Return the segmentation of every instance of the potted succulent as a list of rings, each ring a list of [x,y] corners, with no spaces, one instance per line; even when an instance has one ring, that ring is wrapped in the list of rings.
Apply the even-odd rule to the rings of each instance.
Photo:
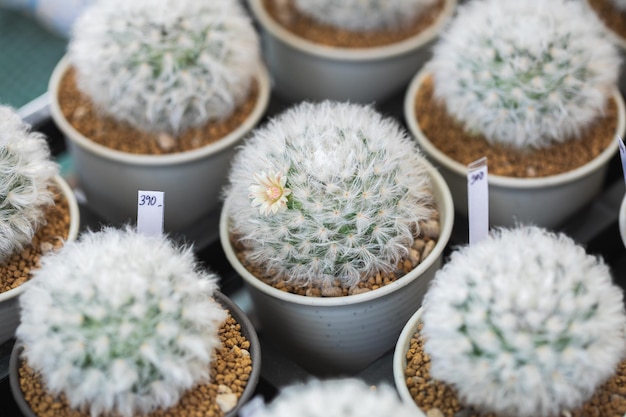
[[[84,192],[88,205],[96,214],[115,225],[135,220],[138,190],[161,191],[165,192],[164,225],[166,232],[187,231],[213,211],[219,213],[219,196],[235,145],[263,116],[269,100],[269,79],[261,60],[258,36],[249,17],[237,0],[213,2],[144,0],[136,1],[113,0],[97,2],[87,7],[76,20],[68,46],[68,52],[55,69],[50,80],[51,115],[66,137],[80,187]]]
[[[396,391],[391,387],[385,384],[373,387],[356,378],[338,378],[324,380],[312,379],[301,384],[287,386],[281,389],[277,396],[268,404],[253,408],[251,403],[250,414],[245,414],[249,417],[288,417],[295,416],[324,417],[328,416],[339,417],[369,416],[376,417],[426,417],[421,413],[416,413],[414,409],[400,400]]]
[[[452,191],[457,212],[467,216],[467,164],[487,156],[489,171],[490,214],[493,225],[511,226],[517,221],[534,223],[540,226],[555,227],[592,200],[600,189],[610,160],[617,151],[616,134],[623,134],[625,128],[623,99],[617,87],[620,58],[597,19],[587,13],[583,4],[564,0],[550,1],[478,0],[464,4],[433,50],[433,57],[414,78],[406,92],[404,113],[407,124],[422,148],[441,170]]]
[[[19,321],[19,311],[18,300],[33,272],[39,265],[39,260],[43,253],[56,249],[66,241],[76,239],[79,227],[79,212],[75,196],[65,180],[59,175],[58,166],[50,157],[50,152],[47,141],[43,134],[33,131],[24,123],[15,110],[7,106],[0,106],[0,201],[0,311],[0,344],[12,339]]]
[[[291,108],[256,130],[237,152],[229,176],[220,223],[220,239],[228,260],[248,287],[263,333],[298,363],[318,375],[352,372],[362,369],[393,347],[403,324],[414,311],[430,279],[441,264],[443,250],[450,238],[453,221],[453,211],[450,193],[443,179],[421,154],[397,121],[383,116],[369,106],[341,102],[325,101],[318,103],[305,102]]]
[[[218,289],[218,276],[197,267],[191,247],[179,247],[163,236],[147,236],[128,227],[121,229],[106,227],[97,232],[88,231],[56,253],[43,258],[41,267],[20,299],[22,320],[17,332],[18,340],[11,355],[10,378],[12,392],[21,411],[27,416],[46,416],[41,410],[50,407],[58,411],[56,415],[116,415],[127,417],[138,415],[188,415],[198,412],[219,416],[235,416],[239,408],[255,389],[260,369],[258,341],[249,321]]]
[[[622,416],[626,411],[626,398],[618,387],[626,372],[626,320],[622,289],[613,283],[610,269],[602,259],[586,253],[584,248],[565,235],[534,226],[519,226],[512,229],[496,229],[493,234],[475,244],[462,247],[452,253],[447,263],[436,275],[424,298],[422,307],[407,324],[398,342],[394,356],[394,379],[401,396],[424,411],[432,408],[435,400],[426,398],[432,392],[445,416],[491,413],[496,416]]]
[[[264,52],[269,69],[275,82],[274,89],[279,96],[289,101],[332,99],[369,103],[383,100],[404,88],[412,76],[430,56],[430,47],[442,28],[456,10],[456,0],[378,0],[372,1],[348,0],[339,2],[330,0],[248,0],[250,9],[260,26]]]

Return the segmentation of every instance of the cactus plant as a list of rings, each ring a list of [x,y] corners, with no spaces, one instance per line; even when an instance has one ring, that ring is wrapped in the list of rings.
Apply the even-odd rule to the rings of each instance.
[[[393,388],[385,384],[373,387],[356,378],[340,378],[324,380],[312,379],[303,384],[288,386],[282,389],[269,405],[263,406],[251,413],[251,417],[289,417],[293,416],[308,417],[351,417],[358,416],[387,417],[424,417],[422,413],[417,413],[401,401]]]
[[[146,236],[129,229],[106,228],[98,232],[84,232],[78,241],[67,243],[60,252],[43,257],[41,267],[20,299],[21,322],[16,333],[25,346],[23,355],[31,368],[40,373],[47,388],[52,394],[64,394],[72,407],[89,411],[92,416],[108,413],[129,417],[174,405],[185,391],[198,383],[207,381],[213,352],[221,343],[217,331],[228,315],[212,297],[217,288],[217,276],[197,268],[191,248],[178,247],[163,237]]]
[[[53,191],[51,187],[58,172],[58,166],[50,157],[50,151],[45,136],[40,133],[32,131],[12,108],[7,106],[0,106],[0,262],[4,262],[14,253],[30,243],[39,226],[45,222],[44,209],[47,205],[53,204]]]
[[[238,0],[224,0],[209,2],[200,2],[192,0],[141,0],[129,2],[124,0],[98,1],[85,10],[76,20],[68,47],[69,58],[77,73],[77,84],[102,112],[118,120],[127,122],[141,131],[165,133],[175,135],[208,122],[226,119],[248,97],[254,76],[260,66],[260,49],[257,35],[250,20]]]
[[[448,112],[464,125],[467,131],[484,135],[487,141],[517,148],[542,148],[577,137],[593,121],[602,113],[618,79],[620,60],[618,50],[608,38],[599,20],[587,11],[583,2],[564,0],[545,1],[539,0],[520,1],[512,0],[476,0],[464,5],[434,48],[432,60],[427,64],[434,75],[435,96],[444,102]]]
[[[273,119],[263,128],[257,129],[235,156],[229,176],[229,184],[225,191],[229,201],[230,233],[245,246],[246,258],[279,279],[295,285],[306,285],[314,283],[323,289],[338,280],[343,288],[350,288],[380,272],[395,271],[399,260],[408,254],[414,239],[422,232],[428,234],[430,221],[436,219],[437,213],[424,157],[397,122],[380,114],[369,106],[328,101],[318,103],[301,103]]]
[[[613,284],[609,268],[601,259],[588,254],[569,237],[536,227],[522,226],[511,229],[498,229],[489,237],[473,245],[464,247],[452,253],[448,263],[437,273],[424,299],[422,321],[425,352],[430,356],[432,377],[449,385],[457,390],[462,401],[482,411],[521,417],[561,415],[562,411],[578,407],[594,393],[594,389],[615,373],[617,365],[624,357],[626,346],[625,328],[626,320],[622,290]]]
[[[303,14],[318,22],[343,29],[354,31],[380,30],[401,27],[407,24],[429,7],[435,4],[435,0],[346,0],[339,2],[331,0],[294,0],[294,7]]]

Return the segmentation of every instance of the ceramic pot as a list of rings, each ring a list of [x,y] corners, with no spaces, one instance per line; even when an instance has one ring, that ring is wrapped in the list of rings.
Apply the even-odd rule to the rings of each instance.
[[[553,228],[561,224],[571,216],[591,202],[601,189],[608,169],[609,162],[618,150],[618,141],[612,141],[608,147],[595,159],[580,167],[568,172],[550,176],[534,178],[516,178],[489,174],[488,179],[489,207],[490,225],[511,227],[518,223],[531,223],[539,227]],[[404,115],[408,128],[417,141],[420,147],[428,157],[439,169],[449,186],[452,193],[456,212],[467,218],[467,167],[448,156],[435,147],[420,129],[419,124],[414,115],[416,93],[429,73],[425,68],[416,73],[406,92],[404,104]],[[615,133],[623,136],[626,126],[624,100],[616,87],[613,96],[618,108],[618,123]]]
[[[406,353],[410,347],[412,337],[416,332],[422,316],[422,308],[419,308],[410,318],[406,323],[397,341],[393,356],[392,366],[394,383],[400,397],[405,403],[413,405],[414,409],[416,410],[416,414],[423,412],[416,404],[407,386],[405,372],[407,365]]]
[[[252,363],[252,370],[243,392],[239,398],[235,407],[228,412],[224,414],[224,417],[236,417],[241,407],[253,397],[260,377],[261,367],[261,356],[260,343],[255,330],[250,320],[240,308],[228,297],[220,292],[215,292],[215,299],[225,308],[229,310],[230,314],[241,327],[241,333],[250,343],[249,354],[250,352]],[[19,367],[20,357],[23,347],[19,339],[12,349],[9,365],[9,379],[12,395],[19,409],[25,417],[43,417],[33,411],[26,400],[20,387],[19,374]]]
[[[243,278],[245,286],[251,297],[254,314],[258,319],[264,338],[280,348],[297,363],[315,375],[329,375],[352,374],[361,370],[393,348],[404,323],[419,306],[430,282],[442,264],[443,252],[451,236],[454,217],[452,197],[443,177],[429,164],[429,170],[440,217],[440,236],[432,252],[412,271],[395,282],[365,293],[340,297],[310,297],[281,291],[255,277],[240,263],[230,242],[229,233],[228,198],[223,208],[220,221],[220,239],[227,258],[237,273]]]
[[[404,88],[412,76],[431,55],[431,47],[444,26],[456,9],[457,0],[445,0],[444,10],[432,25],[417,35],[404,41],[385,46],[369,48],[344,48],[321,45],[295,35],[274,20],[263,6],[263,0],[248,0],[249,8],[260,26],[264,56],[274,81],[274,91],[283,99],[295,102],[306,100],[318,101],[326,99],[367,103],[381,101]]]
[[[264,115],[269,102],[270,90],[269,76],[263,67],[258,74],[259,94],[255,107],[245,122],[226,136],[214,143],[191,151],[162,155],[137,155],[111,149],[93,142],[73,128],[62,113],[57,99],[59,82],[69,67],[69,60],[65,56],[54,70],[49,84],[51,117],[65,136],[79,184],[87,199],[87,206],[104,220],[114,225],[119,225],[135,221],[137,212],[137,194],[139,190],[164,192],[164,231],[169,232],[184,232],[213,211],[219,212],[220,202],[219,198],[235,147],[249,131],[253,129]]]
[[[624,196],[622,200],[622,202],[619,209],[618,220],[618,225],[621,238],[624,245],[626,248],[626,196]]]
[[[6,292],[0,293],[0,345],[5,342],[14,337],[16,328],[19,324],[19,297],[23,292],[28,283],[27,282],[19,286]],[[70,222],[67,241],[71,241],[76,239],[78,235],[80,226],[80,214],[78,204],[75,196],[71,188],[61,176],[55,177],[55,184],[68,201],[70,213]]]

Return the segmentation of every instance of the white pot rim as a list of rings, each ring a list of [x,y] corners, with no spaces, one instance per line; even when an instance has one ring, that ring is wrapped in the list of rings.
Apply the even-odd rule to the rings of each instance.
[[[246,134],[255,127],[264,114],[269,104],[270,94],[270,79],[268,71],[263,64],[259,64],[256,75],[259,86],[259,91],[256,103],[251,113],[237,128],[215,142],[197,149],[178,153],[159,155],[132,154],[112,149],[96,143],[87,138],[76,130],[62,114],[57,98],[58,87],[61,79],[70,66],[69,58],[65,54],[56,66],[51,76],[48,87],[50,98],[50,112],[55,123],[70,140],[90,152],[104,158],[134,165],[157,166],[184,164],[228,149]]]
[[[70,219],[67,241],[72,241],[76,239],[78,235],[80,226],[80,213],[78,203],[75,195],[69,185],[64,178],[57,174],[54,179],[55,184],[66,198],[68,202]],[[17,297],[22,294],[24,290],[29,283],[27,280],[26,282],[13,289],[0,293],[0,303],[11,299]]]
[[[404,376],[404,372],[407,365],[406,355],[411,339],[416,331],[423,313],[423,307],[420,307],[409,319],[403,328],[398,338],[394,352],[392,362],[393,377],[396,388],[402,400],[413,405],[418,409],[420,408],[415,404],[410,392],[406,384],[406,380]]]
[[[529,189],[546,188],[575,181],[597,170],[606,164],[618,150],[618,142],[614,139],[597,157],[585,164],[575,169],[559,174],[549,176],[532,178],[520,178],[489,174],[488,183],[493,186],[515,189]],[[404,98],[404,116],[409,129],[413,133],[422,149],[435,160],[460,176],[466,176],[468,171],[466,166],[454,160],[434,146],[422,131],[414,115],[415,97],[419,87],[425,78],[432,73],[429,69],[424,67],[412,78]],[[623,98],[616,85],[612,94],[617,106],[618,118],[616,132],[623,137],[626,129],[626,112]]]
[[[622,241],[625,247],[626,247],[626,194],[623,198],[619,208],[618,219],[619,230]]]
[[[228,209],[231,203],[227,197],[220,215],[220,241],[227,258],[232,266],[245,282],[262,292],[282,301],[296,304],[314,306],[338,306],[359,304],[383,297],[408,285],[426,270],[441,256],[451,237],[454,221],[454,207],[451,193],[445,181],[439,172],[426,160],[427,168],[432,180],[433,188],[437,190],[441,197],[437,202],[441,221],[440,235],[438,240],[429,256],[415,268],[403,277],[389,284],[374,290],[359,294],[339,297],[310,297],[286,292],[279,290],[257,278],[246,269],[239,261],[230,242],[228,226]]]
[[[262,0],[247,0],[250,8],[263,27],[267,29],[272,35],[294,48],[329,60],[346,61],[365,61],[378,60],[389,57],[402,55],[410,52],[435,39],[456,9],[457,0],[444,0],[444,8],[433,24],[419,33],[405,40],[388,45],[369,48],[355,48],[335,47],[316,43],[295,35],[274,20],[265,9],[262,4]]]

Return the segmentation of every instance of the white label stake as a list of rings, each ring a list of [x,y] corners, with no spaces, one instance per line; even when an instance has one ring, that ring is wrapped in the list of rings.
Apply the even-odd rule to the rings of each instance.
[[[160,191],[143,191],[139,190],[138,195],[137,228],[137,232],[148,235],[157,236],[163,234],[164,192]]]
[[[615,135],[618,142],[620,157],[622,166],[622,170],[625,182],[626,184],[626,147],[622,139],[619,135]]]
[[[489,215],[487,158],[483,157],[473,162],[468,165],[468,209],[469,231],[469,245],[473,244],[479,241],[488,235],[489,229]]]

